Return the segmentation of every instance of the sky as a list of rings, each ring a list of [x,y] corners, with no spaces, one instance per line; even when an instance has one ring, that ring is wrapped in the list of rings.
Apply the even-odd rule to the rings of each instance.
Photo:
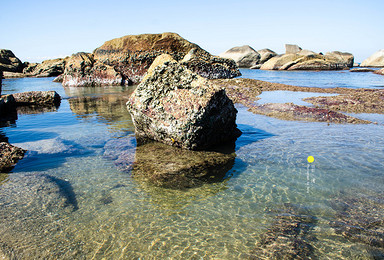
[[[235,46],[249,45],[256,50],[268,48],[278,53],[285,53],[285,43],[297,44],[304,49],[308,49],[317,52],[340,51],[354,53],[356,63],[360,62],[384,47],[384,0],[310,0],[300,1],[266,0],[262,1],[234,0],[159,1],[145,0],[91,0],[0,0],[0,49],[11,49],[22,61],[37,62],[47,59],[67,56],[81,51],[91,52],[106,41],[127,35],[150,33],[175,32],[213,54],[217,55]]]

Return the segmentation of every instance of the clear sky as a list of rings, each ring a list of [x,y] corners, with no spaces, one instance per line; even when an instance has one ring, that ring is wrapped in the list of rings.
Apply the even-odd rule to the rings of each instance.
[[[300,0],[296,1],[270,0],[259,1],[237,0],[225,0],[167,1],[137,0],[131,1],[113,0],[0,0],[0,48],[12,50],[22,61],[40,62],[45,59],[67,56],[80,51],[91,52],[108,40],[126,35],[146,33],[176,32],[188,40],[197,44],[213,54],[218,54],[234,46],[249,45],[256,49],[269,48],[279,53],[284,53],[284,43],[298,44],[302,48],[324,53],[335,50],[350,52],[355,55],[355,61],[360,62],[378,50],[384,48],[384,0]]]

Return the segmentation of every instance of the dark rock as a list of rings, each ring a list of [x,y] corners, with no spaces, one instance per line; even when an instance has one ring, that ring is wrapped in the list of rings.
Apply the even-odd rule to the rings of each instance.
[[[0,72],[0,98],[2,94],[2,83],[3,73],[1,69]]]
[[[260,63],[260,54],[251,47],[248,45],[238,47],[234,47],[219,55],[219,56],[224,58],[233,59],[240,68],[250,68]]]
[[[170,145],[195,150],[207,149],[213,146],[235,140],[240,133],[235,124],[237,111],[232,102],[227,96],[224,89],[199,76],[173,60],[171,56],[164,54],[157,58],[149,69],[148,73],[129,99],[127,105],[132,117],[138,139],[147,138],[162,142]]]
[[[174,33],[164,33],[162,34],[152,34],[130,35],[108,41],[98,48],[91,54],[81,53],[73,55],[66,64],[64,74],[62,80],[64,86],[81,86],[104,85],[127,85],[139,83],[156,57],[164,53],[169,54],[177,61],[181,61],[187,54],[191,54],[184,60],[184,64],[193,71],[207,78],[220,78],[235,77],[241,75],[235,63],[231,60],[215,57],[202,49],[198,45],[191,43]]]
[[[32,76],[37,77],[50,77],[57,76],[63,73],[65,68],[66,60],[61,58],[57,58],[59,59],[46,60],[41,63],[42,64],[38,64],[35,66],[34,64],[24,69],[23,73],[29,73],[31,77]]]
[[[34,70],[39,64],[40,63],[34,63],[24,62],[24,66],[23,73],[26,74],[31,74]]]
[[[317,222],[317,219],[309,214],[309,212],[304,209],[293,206],[294,205],[287,204],[283,209],[274,216],[274,220],[272,225],[267,232],[262,235],[256,245],[256,248],[245,258],[252,259],[311,259],[314,255],[314,248],[311,244],[316,238],[310,234]]]
[[[16,102],[13,96],[14,95],[4,95],[0,97],[0,121],[16,119],[17,118],[16,107]]]
[[[17,162],[23,158],[26,151],[22,149],[5,142],[1,142],[0,145],[0,152],[1,150],[0,157],[0,171],[1,173],[8,172],[13,169]]]
[[[19,72],[21,73],[23,69],[23,63],[15,56],[11,50],[1,49],[0,50],[0,70],[4,71],[15,72]]]
[[[31,92],[14,93],[13,96],[18,106],[31,105],[43,106],[48,105],[59,105],[61,101],[61,97],[60,96],[57,92],[53,91],[29,91]]]
[[[219,182],[223,180],[226,174],[233,166],[236,155],[234,152],[225,153],[201,151],[193,151],[185,150],[156,142],[150,142],[136,147],[135,160],[133,164],[132,175],[137,180],[144,181],[153,185],[173,189],[182,189],[200,186],[205,183]]]

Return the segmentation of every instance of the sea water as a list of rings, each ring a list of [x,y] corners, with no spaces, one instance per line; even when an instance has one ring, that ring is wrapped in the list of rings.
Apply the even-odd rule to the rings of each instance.
[[[8,204],[1,204],[0,213],[4,219],[0,224],[0,251],[22,258],[107,259],[231,259],[246,258],[254,253],[265,233],[273,229],[278,214],[287,214],[287,208],[295,208],[300,215],[304,211],[316,220],[311,224],[308,241],[313,249],[313,256],[322,259],[345,259],[356,258],[369,259],[375,254],[366,244],[348,239],[335,231],[332,222],[338,219],[338,211],[332,206],[335,199],[364,197],[383,199],[384,128],[383,124],[350,125],[292,121],[285,121],[251,113],[244,107],[238,105],[237,125],[243,133],[236,143],[236,159],[222,181],[182,190],[161,188],[134,178],[126,171],[119,171],[114,162],[104,157],[104,145],[111,140],[134,137],[134,126],[124,103],[135,87],[62,88],[61,84],[51,82],[52,78],[30,78],[26,79],[7,79],[3,81],[3,94],[32,90],[55,90],[64,98],[56,111],[33,114],[21,114],[16,121],[8,126],[0,128],[0,133],[9,138],[10,143],[30,150],[10,174],[1,174],[0,185],[9,185],[25,176],[44,174],[52,178],[61,185],[73,205],[71,211],[59,210],[45,205],[58,194],[44,191],[44,187],[39,187],[40,193],[31,193],[31,203],[11,202],[20,194],[29,194],[28,187],[22,186],[0,196],[13,196]],[[296,85],[311,81],[313,74],[301,72],[296,82],[290,77],[280,82]],[[243,70],[244,77],[269,80],[270,72]],[[309,84],[316,87],[320,81],[331,81],[329,77],[339,78],[338,72],[326,72],[323,79]],[[384,77],[368,82],[366,87],[384,87]],[[29,213],[34,196],[40,199],[40,206]],[[359,74],[361,78],[352,87],[364,87],[364,74]],[[307,160],[307,156],[313,156],[316,160],[310,164]],[[285,73],[275,77],[284,78]],[[339,86],[349,85],[347,81]]]

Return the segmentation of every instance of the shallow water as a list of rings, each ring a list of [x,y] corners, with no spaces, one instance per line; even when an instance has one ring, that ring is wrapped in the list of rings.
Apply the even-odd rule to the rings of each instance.
[[[305,102],[303,99],[311,97],[328,96],[334,96],[338,94],[320,93],[308,92],[280,91],[263,91],[258,97],[261,99],[257,101],[258,104],[275,103],[292,103],[296,105],[308,106],[312,106],[312,104],[308,102]]]
[[[236,156],[232,167],[219,182],[206,183],[193,188],[179,190],[156,187],[125,172],[119,171],[112,161],[103,156],[105,144],[111,140],[132,139],[134,128],[125,107],[126,98],[134,88],[128,87],[81,88],[64,89],[60,84],[51,82],[52,78],[40,79],[20,79],[4,80],[3,91],[9,93],[30,90],[55,90],[65,98],[56,112],[20,115],[16,123],[8,127],[0,128],[0,132],[9,137],[9,142],[29,149],[29,153],[10,174],[0,174],[0,181],[2,186],[0,204],[0,256],[2,251],[19,258],[112,259],[130,259],[134,258],[153,259],[239,259],[254,254],[261,237],[273,224],[277,214],[287,214],[286,208],[294,208],[299,216],[303,210],[316,219],[310,229],[311,238],[304,238],[313,248],[313,256],[323,259],[345,259],[356,258],[369,259],[377,252],[363,243],[352,241],[335,232],[331,222],[337,219],[338,212],[331,204],[337,198],[382,198],[384,149],[383,125],[347,125],[285,121],[250,113],[243,106],[237,106],[239,112],[237,122],[244,134],[237,140],[235,150]],[[23,179],[31,175],[36,176],[36,182],[41,181],[41,186],[31,181],[30,188],[23,186]],[[66,201],[65,208],[49,206],[56,201]],[[31,199],[27,203],[13,198],[24,196]],[[309,155],[314,156],[315,162],[310,164],[306,161]]]

